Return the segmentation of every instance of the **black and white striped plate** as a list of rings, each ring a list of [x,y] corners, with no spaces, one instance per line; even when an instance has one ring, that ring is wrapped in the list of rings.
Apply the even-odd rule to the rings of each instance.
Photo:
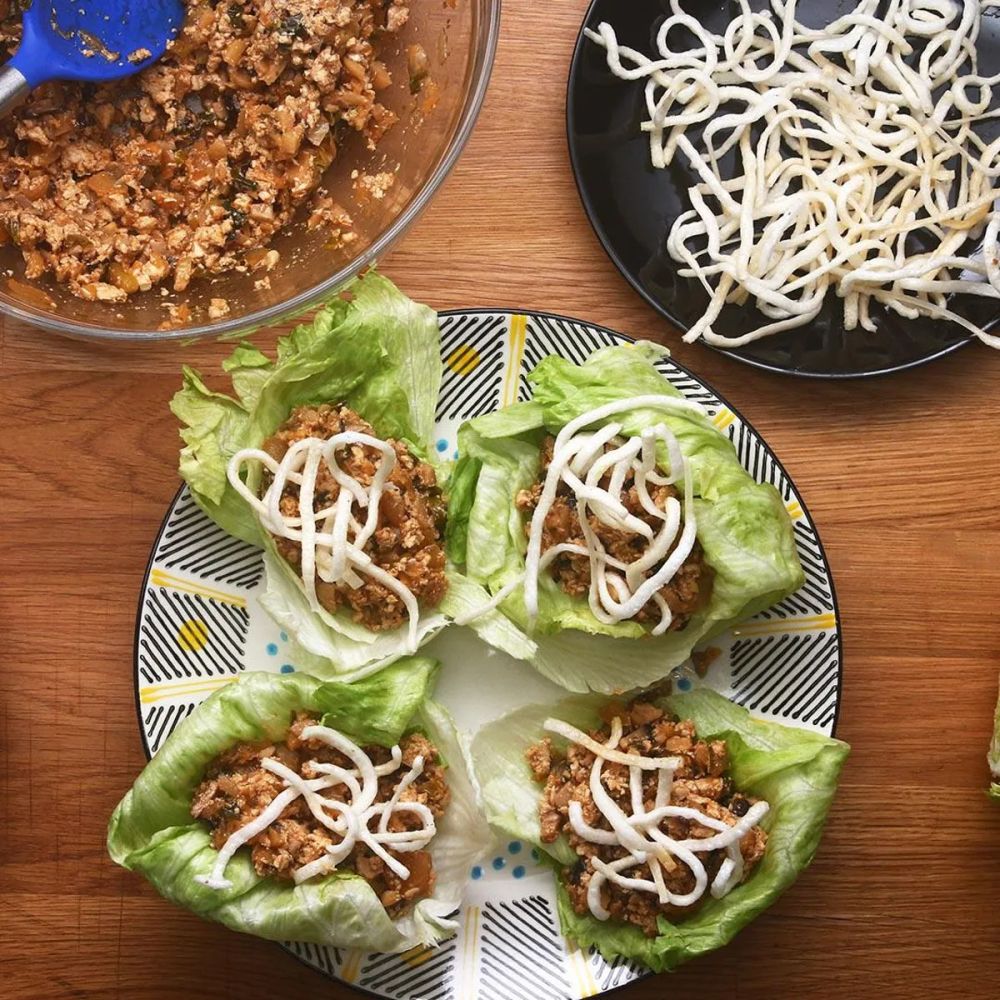
[[[499,839],[492,852],[471,870],[457,936],[440,946],[386,957],[289,942],[287,949],[322,973],[375,995],[398,1000],[574,1000],[606,992],[641,976],[643,969],[571,947],[559,934],[551,874],[540,866],[529,844]],[[256,604],[263,570],[259,551],[223,533],[196,506],[183,489],[168,513],[153,550],[140,598],[135,643],[136,699],[146,752],[154,754],[168,734],[201,700],[244,670],[295,671],[287,637]],[[680,689],[708,683],[763,717],[832,734],[837,718],[841,673],[841,641],[833,583],[818,535],[790,479],[763,440],[726,401],[680,366],[663,360],[660,371],[682,394],[703,404],[733,442],[745,467],[759,480],[775,484],[790,512],[806,581],[799,593],[712,642],[707,668],[679,667],[673,682]],[[628,340],[610,330],[557,316],[496,311],[462,311],[441,314],[444,378],[434,445],[443,458],[454,456],[457,428],[465,420],[530,396],[525,374],[546,355],[558,354],[579,362],[598,348]],[[468,733],[518,705],[560,698],[565,694],[526,665],[486,649],[465,629],[450,629],[426,648],[445,663],[436,694]],[[489,658],[489,670],[475,669]]]

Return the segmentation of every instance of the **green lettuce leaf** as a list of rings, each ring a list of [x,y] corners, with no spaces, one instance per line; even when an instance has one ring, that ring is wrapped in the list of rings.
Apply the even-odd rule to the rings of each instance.
[[[292,637],[298,648],[297,666],[318,677],[346,677],[367,666],[392,662],[405,650],[408,638],[406,625],[390,631],[375,632],[354,621],[347,615],[333,615],[325,609],[314,611],[310,606],[300,579],[293,567],[274,551],[273,541],[267,537],[264,550],[265,590],[258,598],[260,605],[279,626]],[[425,641],[448,623],[440,607],[421,616],[420,627],[421,642]]]
[[[559,910],[563,933],[583,947],[596,946],[608,961],[620,956],[640,962],[657,971],[672,969],[687,960],[723,946],[788,888],[813,859],[849,746],[816,733],[752,718],[747,711],[708,689],[658,699],[659,704],[679,717],[693,720],[701,738],[727,740],[733,780],[739,789],[769,802],[771,809],[762,824],[770,834],[765,856],[746,882],[721,899],[709,899],[694,915],[673,925],[660,917],[658,937],[648,939],[638,928],[574,913],[565,892],[559,887]],[[598,711],[605,699],[594,694],[567,699],[556,705],[522,708],[482,728],[473,741],[470,754],[488,820],[507,834],[533,843],[549,854],[555,866],[572,864],[576,857],[563,837],[552,845],[541,844],[537,812],[540,786],[534,781],[524,757],[525,748],[541,739],[544,719],[554,716],[584,729],[600,727]]]
[[[783,599],[802,585],[804,575],[796,553],[791,522],[778,491],[768,484],[758,484],[742,466],[730,441],[704,416],[694,412],[674,413],[639,408],[613,418],[623,423],[623,434],[636,434],[654,422],[664,421],[677,437],[693,477],[699,543],[715,575],[711,600],[680,630],[654,638],[636,622],[603,624],[590,611],[586,599],[568,596],[547,574],[539,581],[539,613],[532,636],[538,648],[531,662],[550,679],[573,691],[619,692],[653,683],[688,658],[693,647]],[[494,593],[522,575],[526,548],[525,522],[515,505],[516,494],[538,479],[542,439],[582,413],[613,401],[651,394],[679,397],[679,393],[655,370],[654,363],[665,351],[649,343],[603,348],[581,365],[554,356],[544,359],[528,377],[534,389],[534,400],[467,422],[459,431],[459,449],[465,461],[480,464],[475,491],[466,488],[452,499],[448,516],[455,521],[451,551],[465,554],[465,573]],[[520,588],[501,607],[522,630],[529,626]]]
[[[988,760],[993,780],[989,792],[990,796],[996,799],[1000,799],[1000,699],[998,699],[994,720],[994,731],[988,754]]]
[[[271,617],[290,635],[289,658],[301,669],[318,678],[350,681],[367,676],[398,659],[407,640],[406,625],[392,631],[375,633],[351,621],[335,617],[323,610],[317,614],[311,610],[295,571],[269,545],[265,548],[266,590],[258,600]],[[488,602],[489,596],[485,589],[449,566],[447,572],[449,587],[439,606],[420,620],[420,643],[426,642],[456,618],[471,613]],[[474,618],[468,626],[484,641],[518,659],[528,660],[535,654],[535,644],[498,610]]]
[[[226,474],[227,464],[232,455],[245,446],[249,416],[241,401],[209,389],[196,370],[184,366],[182,388],[171,400],[171,411],[185,424],[179,433],[184,443],[179,460],[179,471],[197,504],[228,533],[252,544],[260,545],[262,534],[258,521],[242,499],[229,485]]]
[[[345,403],[369,421],[379,435],[404,440],[416,454],[427,458],[441,380],[440,335],[435,312],[412,301],[376,272],[366,273],[315,315],[279,341],[275,361],[250,344],[239,344],[222,366],[232,381],[233,396],[210,389],[199,373],[186,367],[182,389],[174,397],[170,407],[183,424],[180,472],[197,504],[228,533],[266,549],[267,588],[261,604],[304,649],[333,663],[324,673],[349,672],[370,661],[390,661],[405,653],[405,630],[377,634],[353,622],[348,614],[314,616],[295,571],[275,555],[273,542],[260,527],[255,515],[228,482],[226,471],[231,456],[245,447],[257,447],[283,423],[300,404]],[[431,611],[421,629],[428,637],[445,622],[440,612]]]
[[[348,285],[343,295],[332,300],[311,319],[280,340],[274,362],[251,344],[240,344],[222,366],[231,379],[235,396],[210,390],[198,372],[185,368],[183,387],[174,397],[170,406],[183,425],[180,470],[197,503],[229,533],[259,544],[259,530],[225,476],[229,457],[242,448],[259,446],[299,405],[342,401],[365,417],[381,435],[405,440],[423,456],[433,432],[435,410],[442,376],[437,319],[434,311],[407,298],[387,279],[372,271]]]
[[[145,876],[163,896],[205,918],[271,940],[296,940],[375,951],[400,952],[420,944],[432,944],[453,933],[455,923],[447,918],[460,904],[468,868],[489,845],[489,830],[477,812],[475,792],[464,766],[464,757],[450,716],[426,697],[439,665],[426,657],[403,660],[355,684],[325,683],[307,675],[245,674],[212,695],[178,726],[114,811],[108,827],[108,849],[113,861]],[[216,859],[207,826],[190,818],[190,799],[208,764],[215,756],[238,742],[281,739],[297,710],[310,710],[357,741],[391,746],[407,731],[420,728],[434,741],[448,767],[451,803],[430,846],[437,875],[435,893],[399,920],[392,921],[367,881],[353,873],[337,873],[299,885],[258,877],[245,850],[238,851],[225,872],[233,887],[216,891],[195,881],[195,876],[208,874]]]
[[[470,457],[460,459],[456,462],[449,481],[449,518],[446,529],[446,555],[452,563],[460,565],[465,563],[466,557],[469,511],[470,512],[482,465],[481,459]]]

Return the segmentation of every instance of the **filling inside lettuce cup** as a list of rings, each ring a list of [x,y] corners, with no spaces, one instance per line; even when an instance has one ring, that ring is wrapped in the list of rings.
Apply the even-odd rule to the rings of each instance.
[[[434,311],[409,299],[378,273],[369,272],[279,343],[274,360],[248,343],[240,344],[222,366],[231,379],[232,395],[211,389],[196,370],[185,368],[183,387],[172,400],[172,410],[183,423],[179,470],[198,505],[229,534],[264,548],[267,587],[259,603],[295,641],[297,666],[319,677],[355,675],[415,651],[452,618],[482,604],[486,595],[447,563],[444,548],[449,466],[433,461],[434,418],[442,376],[439,325]],[[520,655],[525,641],[498,613],[477,617],[471,625],[494,644]]]
[[[622,956],[661,972],[724,945],[789,887],[814,856],[849,746],[816,733],[752,718],[746,710],[709,689],[682,694],[638,699],[626,706],[596,695],[573,696],[556,704],[519,709],[481,729],[471,745],[473,767],[489,822],[507,834],[535,844],[556,870],[559,915],[564,936],[582,946],[596,946],[608,961]]]
[[[397,952],[450,937],[469,869],[490,842],[451,718],[427,696],[439,665],[425,657],[400,661],[354,684],[323,682],[307,675],[245,674],[212,695],[176,728],[115,810],[108,827],[108,849],[113,861],[146,877],[163,896],[205,918],[270,940],[292,940],[379,952]],[[263,829],[246,846],[237,843],[254,822]]]
[[[733,446],[697,404],[685,399],[654,367],[665,349],[644,342],[600,349],[580,365],[555,356],[544,358],[528,376],[534,398],[467,422],[459,431],[460,460],[453,475],[447,541],[450,558],[492,593],[494,602],[533,642],[529,660],[552,680],[573,691],[621,692],[654,683],[689,656],[694,646],[783,599],[800,587],[805,577],[796,553],[791,521],[779,494],[771,485],[757,483],[741,464]]]

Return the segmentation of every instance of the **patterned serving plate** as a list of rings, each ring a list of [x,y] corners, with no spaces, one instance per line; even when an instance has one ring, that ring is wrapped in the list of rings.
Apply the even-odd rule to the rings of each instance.
[[[291,942],[285,948],[329,977],[390,1000],[574,1000],[607,992],[644,975],[643,968],[570,947],[559,933],[552,876],[528,845],[504,839],[471,871],[457,936],[437,948],[419,948],[401,955],[366,954]],[[144,747],[151,756],[182,718],[213,691],[247,669],[290,673],[297,667],[288,651],[288,639],[260,608],[256,599],[262,576],[261,552],[223,533],[196,506],[183,489],[170,508],[153,549],[140,597],[135,644],[136,701]],[[818,534],[789,477],[765,443],[733,407],[685,369],[665,359],[659,366],[664,376],[687,397],[701,402],[733,442],[744,465],[759,480],[774,484],[787,504],[807,579],[800,592],[711,643],[707,666],[677,668],[673,681],[679,690],[706,683],[765,717],[831,734],[836,724],[841,680],[841,639],[833,584]],[[446,368],[438,412],[436,447],[444,458],[454,455],[457,428],[464,420],[530,396],[526,374],[546,355],[557,354],[581,362],[596,349],[629,340],[610,330],[557,316],[496,311],[457,311],[441,314],[442,350]],[[444,663],[436,694],[467,732],[519,705],[559,698],[565,693],[524,664],[483,646],[467,629],[448,629],[425,648]]]

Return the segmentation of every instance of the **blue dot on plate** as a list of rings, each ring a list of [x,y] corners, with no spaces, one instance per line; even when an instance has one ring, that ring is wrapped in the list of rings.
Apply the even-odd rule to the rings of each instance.
[[[454,460],[458,460],[459,456],[459,452],[457,448],[454,452],[453,456]]]
[[[689,678],[685,677],[679,677],[676,682],[680,691],[688,691],[692,688],[692,684]]]
[[[522,846],[521,841],[511,841],[508,845],[508,849],[509,853],[514,854],[518,854],[522,850]]]
[[[512,870],[512,874],[515,879],[520,879],[524,877],[526,872],[524,866],[518,865]]]
[[[280,668],[280,673],[285,674],[292,674],[295,670],[293,665],[285,663]]]
[[[533,860],[537,862],[540,861],[540,853],[537,848],[532,848],[531,852],[531,856]]]
[[[266,648],[267,653],[272,656],[277,655],[278,651],[278,646],[274,643],[269,643]]]
[[[443,453],[447,450],[448,446],[447,440],[443,439],[439,439],[436,443],[436,447],[438,451]]]
[[[472,879],[477,880],[482,878],[483,874],[483,869],[478,864],[471,869],[471,875]]]
[[[280,639],[283,643],[288,641],[288,636],[286,632],[281,630],[280,635]]]
[[[506,863],[505,859],[500,856],[494,858],[492,862],[492,866],[495,870],[500,871],[505,867]]]

